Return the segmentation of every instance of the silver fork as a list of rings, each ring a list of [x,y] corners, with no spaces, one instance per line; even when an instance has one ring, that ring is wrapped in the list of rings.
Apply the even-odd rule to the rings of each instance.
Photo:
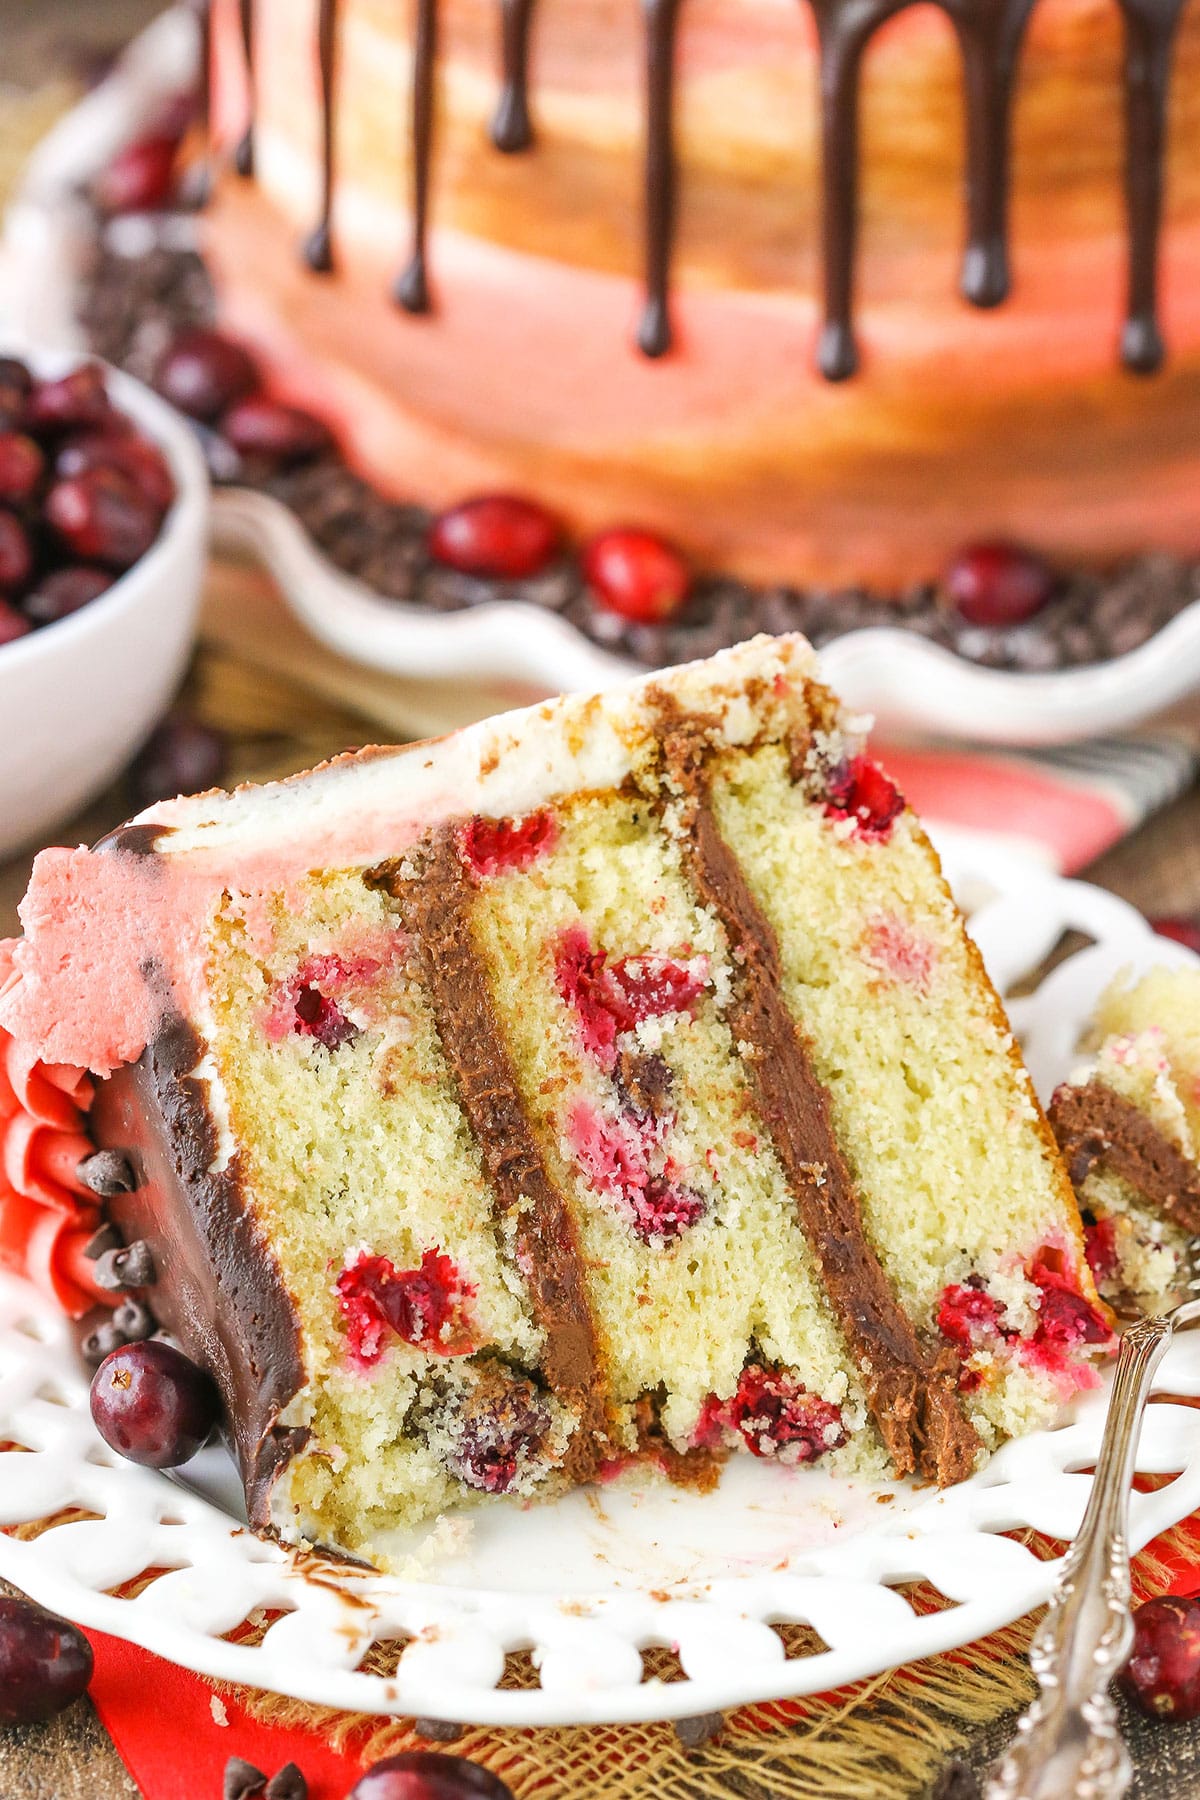
[[[1130,1498],[1140,1426],[1156,1372],[1177,1328],[1200,1319],[1200,1299],[1181,1300],[1169,1313],[1136,1321],[1123,1335],[1090,1497],[1081,1528],[1067,1555],[1045,1617],[1032,1642],[1029,1657],[1041,1691],[1020,1720],[1012,1744],[988,1773],[983,1800],[1120,1800],[1130,1785],[1133,1772],[1108,1687],[1127,1657],[1133,1639],[1129,1538]]]

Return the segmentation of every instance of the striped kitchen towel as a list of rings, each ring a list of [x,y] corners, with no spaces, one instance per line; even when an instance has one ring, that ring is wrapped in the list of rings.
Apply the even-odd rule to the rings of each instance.
[[[874,750],[911,805],[931,823],[984,831],[1007,840],[1012,848],[1069,875],[1082,869],[1189,788],[1200,769],[1200,711],[1194,707],[1127,734],[1049,749],[1011,749],[971,745],[947,746],[875,743]]]

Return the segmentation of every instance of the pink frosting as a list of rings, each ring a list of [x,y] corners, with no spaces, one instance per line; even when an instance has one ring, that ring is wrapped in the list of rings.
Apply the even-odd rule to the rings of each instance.
[[[94,1092],[86,1071],[74,1066],[44,1062],[8,1031],[0,1027],[0,1264],[28,1277],[72,1317],[80,1317],[98,1302],[112,1304],[112,1296],[97,1286],[93,1264],[83,1253],[100,1222],[99,1205],[77,1175],[78,1165],[94,1148],[85,1131],[85,1116]],[[0,939],[0,992],[11,981],[15,943]]]

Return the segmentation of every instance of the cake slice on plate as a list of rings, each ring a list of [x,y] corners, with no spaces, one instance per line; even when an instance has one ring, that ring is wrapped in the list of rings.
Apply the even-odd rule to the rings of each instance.
[[[1156,969],[1135,983],[1120,975],[1101,997],[1088,1039],[1095,1055],[1053,1096],[1049,1114],[1082,1209],[1089,1262],[1103,1296],[1122,1310],[1158,1311],[1171,1304],[1187,1277],[1187,1244],[1200,1234],[1200,1161],[1197,1150],[1200,1121],[1200,968]]]
[[[1091,1281],[1075,1199],[1004,1018],[918,823],[817,674],[804,640],[760,638],[729,653],[594,697],[567,697],[420,745],[352,754],[285,783],[158,804],[91,851],[47,850],[37,860],[0,1023],[51,1062],[90,1068],[99,1079],[90,1121],[98,1143],[128,1160],[130,1188],[110,1198],[110,1218],[157,1276],[147,1296],[162,1324],[219,1382],[256,1527],[357,1551],[464,1498],[545,1495],[643,1458],[701,1484],[729,1452],[952,1482],[968,1475],[1003,1436],[1037,1425],[1094,1374],[1112,1333]]]

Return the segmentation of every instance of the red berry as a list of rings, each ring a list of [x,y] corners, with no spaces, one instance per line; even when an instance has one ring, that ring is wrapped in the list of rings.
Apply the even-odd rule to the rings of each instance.
[[[161,208],[169,201],[173,192],[178,141],[174,136],[149,135],[126,145],[101,172],[92,185],[93,196],[101,210],[113,214]]]
[[[419,1268],[399,1271],[388,1257],[362,1253],[339,1274],[336,1284],[340,1308],[347,1322],[350,1353],[358,1363],[370,1366],[379,1360],[387,1346],[386,1329],[413,1346],[434,1354],[459,1355],[473,1350],[463,1308],[475,1290],[450,1258],[434,1247],[424,1250]]]
[[[453,1474],[474,1490],[496,1494],[511,1492],[523,1471],[541,1454],[551,1427],[551,1413],[532,1382],[515,1379],[497,1392],[494,1382],[483,1381],[477,1390],[466,1393],[458,1423],[458,1438],[446,1461]]]
[[[553,814],[544,810],[514,819],[491,819],[480,816],[473,819],[463,828],[460,839],[461,852],[470,869],[478,876],[485,877],[504,872],[526,870],[541,855],[553,849],[558,835],[558,826]]]
[[[155,372],[154,384],[158,391],[181,411],[201,421],[211,422],[259,384],[256,364],[242,345],[217,331],[194,326],[178,333],[167,347]]]
[[[220,432],[241,457],[273,467],[283,467],[310,460],[331,448],[333,440],[331,432],[323,420],[312,413],[261,394],[252,394],[233,405],[220,420]]]
[[[358,1782],[346,1800],[513,1800],[512,1791],[502,1780],[478,1764],[463,1758],[432,1751],[409,1751],[387,1758],[375,1764]]]
[[[643,1185],[632,1185],[624,1191],[624,1197],[631,1213],[631,1223],[635,1235],[645,1243],[653,1239],[673,1240],[698,1223],[707,1211],[708,1204],[704,1196],[695,1189],[672,1181],[664,1176],[653,1176]]]
[[[45,459],[37,444],[29,436],[13,431],[0,432],[0,503],[20,507],[29,501],[36,489],[45,470]]]
[[[557,522],[542,506],[512,495],[493,495],[471,499],[442,514],[430,528],[429,549],[435,559],[463,573],[482,577],[520,579],[538,574],[553,560],[561,537]]]
[[[158,535],[162,515],[126,475],[110,467],[97,467],[83,474],[57,481],[47,495],[44,510],[46,521],[69,550],[80,559],[122,571],[133,565],[149,550]]]
[[[1185,1722],[1200,1716],[1200,1597],[1164,1596],[1148,1600],[1134,1611],[1134,1647],[1118,1681],[1133,1704],[1149,1718]]]
[[[1114,1216],[1108,1216],[1088,1222],[1085,1214],[1085,1253],[1088,1264],[1097,1285],[1101,1285],[1115,1274],[1118,1266],[1118,1258],[1116,1240],[1116,1222]]]
[[[158,445],[138,433],[105,431],[91,433],[68,440],[60,449],[55,460],[55,474],[60,477],[73,477],[101,467],[113,469],[128,477],[151,504],[161,513],[167,512],[175,497],[175,482],[166,458]]]
[[[62,1711],[85,1691],[93,1673],[93,1654],[89,1643],[76,1626],[42,1609],[24,1596],[0,1594],[0,1726],[40,1722]]]
[[[26,406],[26,429],[36,434],[109,426],[114,412],[106,388],[104,372],[97,363],[83,363],[60,378],[36,382]]]
[[[721,1421],[739,1433],[753,1454],[760,1457],[780,1457],[788,1463],[808,1463],[848,1441],[839,1407],[807,1392],[793,1377],[781,1371],[752,1366],[744,1369],[733,1397],[720,1410]]]
[[[1053,595],[1057,578],[1048,564],[1036,554],[1002,542],[976,544],[960,552],[947,569],[943,582],[944,591],[961,616],[971,624],[988,628],[1018,625],[1039,611]]]
[[[862,755],[836,769],[829,778],[824,808],[827,815],[837,818],[852,818],[863,836],[886,839],[894,821],[905,808],[903,796],[879,766]]]
[[[969,1284],[949,1284],[943,1291],[938,1305],[937,1322],[941,1334],[967,1355],[981,1342],[996,1335],[1000,1328],[998,1307],[994,1299],[983,1287]]]
[[[33,552],[29,537],[24,527],[13,513],[0,509],[0,593],[18,594],[27,586],[33,572]]]
[[[635,529],[615,529],[596,536],[584,548],[580,556],[583,574],[599,601],[610,611],[636,623],[659,624],[674,618],[687,600],[691,582],[690,570],[678,551],[652,533]]]
[[[561,935],[556,952],[555,979],[561,998],[578,1012],[585,1048],[607,1065],[613,1061],[616,1037],[644,1019],[692,1010],[707,986],[709,975],[707,959],[699,957],[685,961],[658,954],[622,957],[609,963],[608,952],[592,949],[585,927],[573,926]]]
[[[110,1447],[134,1462],[154,1468],[173,1468],[190,1460],[207,1440],[217,1422],[220,1408],[216,1390],[208,1375],[174,1347],[156,1338],[115,1349],[98,1367],[91,1386],[91,1414],[98,1431]]]
[[[1153,917],[1149,922],[1154,932],[1179,943],[1196,953],[1200,953],[1200,919],[1179,916]]]
[[[22,612],[36,625],[46,625],[65,617],[88,604],[112,585],[114,577],[111,571],[81,564],[56,569],[40,577],[22,601]]]
[[[0,647],[28,634],[32,628],[30,620],[5,600],[0,599]]]
[[[20,359],[9,356],[0,356],[0,429],[11,430],[22,428],[25,421],[28,399],[33,387],[33,378],[28,368]]]
[[[181,793],[200,793],[220,785],[226,767],[226,744],[221,734],[199,721],[180,713],[171,713],[161,722],[139,752],[130,768],[129,781],[131,799],[138,810]]]

